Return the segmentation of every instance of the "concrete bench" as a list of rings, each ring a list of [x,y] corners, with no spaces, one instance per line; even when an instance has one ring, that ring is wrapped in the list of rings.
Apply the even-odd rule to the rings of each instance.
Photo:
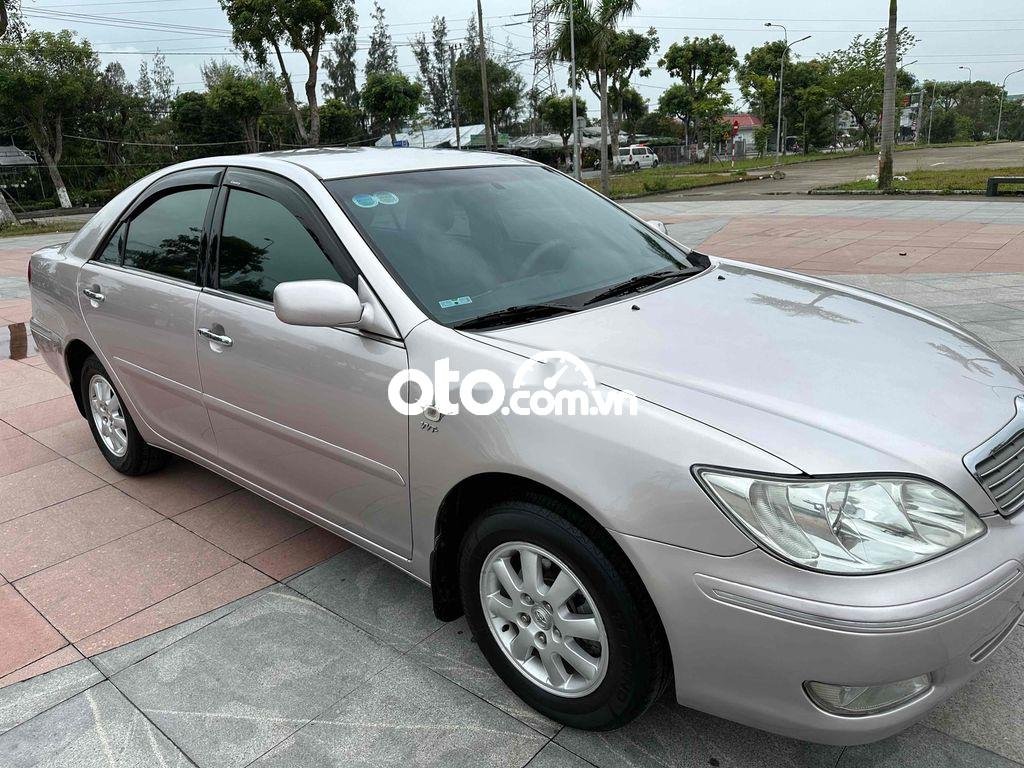
[[[1006,184],[1024,184],[1024,176],[998,176],[994,177],[990,177],[987,182],[986,196],[998,196],[998,186]]]

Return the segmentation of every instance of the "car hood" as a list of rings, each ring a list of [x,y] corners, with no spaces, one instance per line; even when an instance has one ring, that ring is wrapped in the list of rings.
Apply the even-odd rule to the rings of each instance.
[[[864,472],[906,472],[939,478],[954,475],[963,484],[963,455],[983,442],[1015,416],[1014,398],[1024,391],[1022,374],[967,331],[922,310],[861,290],[775,270],[716,260],[710,270],[693,279],[588,311],[484,334],[492,342],[524,356],[551,350],[572,352],[590,365],[597,381],[716,427],[773,454],[809,474]]]

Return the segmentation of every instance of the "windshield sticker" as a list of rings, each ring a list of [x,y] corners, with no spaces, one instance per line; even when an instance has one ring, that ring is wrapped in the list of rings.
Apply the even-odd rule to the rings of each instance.
[[[467,296],[464,296],[453,299],[449,299],[441,300],[438,302],[441,308],[447,309],[463,305],[472,303],[471,297]]]
[[[379,202],[378,198],[372,194],[359,194],[352,197],[352,202],[359,207],[364,208],[371,208],[377,206]]]
[[[373,196],[377,201],[377,202],[383,205],[394,205],[399,202],[399,198],[395,193],[387,191],[375,192]]]

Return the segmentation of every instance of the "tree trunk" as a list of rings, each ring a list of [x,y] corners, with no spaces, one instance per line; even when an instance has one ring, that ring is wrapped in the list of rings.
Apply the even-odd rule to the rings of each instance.
[[[897,0],[890,0],[889,9],[889,21],[886,41],[884,85],[878,173],[878,189],[890,191],[893,185],[893,149],[895,129],[896,96],[895,91],[896,69],[897,5]]]
[[[317,94],[317,86],[319,46],[315,46],[311,54],[308,58],[308,75],[305,84],[305,89],[309,111],[309,120],[308,143],[313,146],[319,145],[320,137],[320,115]]]
[[[300,140],[304,143],[308,141],[308,134],[299,108],[296,101],[293,86],[279,46],[275,40],[273,45],[281,72],[283,83],[286,101],[293,115],[296,122],[297,130]]]
[[[50,177],[56,191],[59,202],[61,208],[71,208],[71,202],[65,185],[56,162],[53,157],[45,146],[39,146],[38,148],[46,166]]]
[[[620,92],[616,108],[610,117],[611,143],[611,155],[613,159],[618,158],[619,144],[619,134],[621,122],[621,104],[622,100]]]
[[[608,195],[610,191],[609,167],[612,161],[608,154],[608,103],[607,70],[603,67],[600,73],[600,114],[601,127],[600,144],[601,159],[600,176],[600,189],[603,194]]]
[[[7,200],[4,192],[0,189],[0,229],[12,225],[18,224],[18,220],[11,208]]]

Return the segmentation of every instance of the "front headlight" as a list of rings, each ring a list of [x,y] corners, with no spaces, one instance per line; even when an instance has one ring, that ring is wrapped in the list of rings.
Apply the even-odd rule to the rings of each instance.
[[[819,571],[843,574],[860,574],[884,572],[928,560],[982,535],[986,526],[964,503],[940,486],[921,480],[893,478],[801,481],[746,476],[707,467],[696,472],[713,499],[746,531],[765,547],[793,563]]]

